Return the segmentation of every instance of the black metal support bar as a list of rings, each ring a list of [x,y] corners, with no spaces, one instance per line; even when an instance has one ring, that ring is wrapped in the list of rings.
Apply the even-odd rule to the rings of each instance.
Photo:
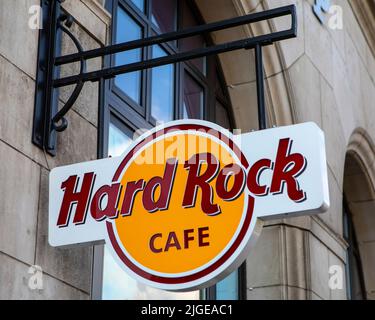
[[[65,118],[66,114],[74,104],[80,93],[85,82],[90,81],[99,81],[112,78],[118,75],[179,62],[241,49],[255,49],[257,81],[259,124],[260,129],[266,128],[266,119],[264,93],[264,78],[262,52],[262,47],[278,41],[297,37],[297,24],[296,9],[294,5],[287,6],[231,19],[155,36],[147,38],[86,51],[85,52],[79,42],[68,29],[73,22],[73,18],[68,15],[60,15],[60,0],[42,0],[44,14],[49,17],[45,20],[47,27],[42,29],[40,38],[37,83],[37,91],[34,121],[33,142],[51,154],[55,154],[56,144],[56,133],[65,130],[68,124]],[[203,34],[284,16],[291,16],[291,25],[290,29],[207,47],[154,59],[109,68],[90,72],[86,72],[86,60],[94,58],[103,57],[121,52],[150,46]],[[59,30],[66,33],[74,43],[77,49],[77,53],[56,57],[57,49],[61,40],[57,35]],[[57,67],[78,61],[81,63],[80,74],[59,78]],[[76,85],[70,97],[63,107],[58,112],[57,103],[58,88],[71,85]],[[65,20],[65,26],[61,24]]]
[[[60,45],[61,39],[58,30],[58,20],[61,14],[60,7],[60,0],[53,0],[53,6],[49,0],[42,0],[41,4],[42,6],[43,27],[39,33],[38,59],[38,63],[36,83],[35,106],[34,114],[33,133],[32,139],[33,143],[45,150],[54,155],[55,153],[56,131],[51,130],[51,118],[57,112],[58,102],[58,92],[53,87],[53,79],[59,76],[58,69],[54,68],[56,53],[60,54]]]
[[[266,129],[267,125],[266,124],[266,112],[265,105],[264,82],[264,72],[263,65],[262,46],[258,45],[256,45],[255,49],[256,71],[257,96],[258,112],[258,117],[259,129],[261,130]]]
[[[81,79],[75,82],[76,86],[68,100],[62,108],[53,116],[52,121],[52,125],[55,131],[60,132],[64,131],[67,128],[68,124],[64,117],[73,105],[80,93],[83,87],[84,83]],[[78,52],[83,52],[83,48],[79,42],[71,32],[65,26],[60,23],[59,27],[69,36],[77,48]],[[81,57],[80,64],[80,76],[86,72],[86,61]]]
[[[219,45],[189,51],[154,59],[134,63],[91,72],[79,75],[67,77],[55,80],[53,84],[55,88],[74,84],[78,81],[88,82],[89,81],[98,81],[102,78],[109,79],[121,74],[133,72],[145,69],[157,67],[207,56],[243,49],[252,49],[258,44],[262,46],[272,44],[273,42],[292,38],[294,35],[292,30],[287,30],[285,31],[278,32],[268,35],[263,35],[253,38],[235,41]]]
[[[107,55],[150,46],[203,34],[213,32],[262,21],[284,16],[291,15],[292,19],[291,26],[292,24],[291,32],[296,34],[295,6],[292,5],[265,11],[251,14],[222,21],[202,25],[179,31],[172,32],[147,38],[109,46],[91,50],[85,52],[68,55],[56,58],[56,65],[59,65],[78,61],[82,58],[86,59],[90,59]]]

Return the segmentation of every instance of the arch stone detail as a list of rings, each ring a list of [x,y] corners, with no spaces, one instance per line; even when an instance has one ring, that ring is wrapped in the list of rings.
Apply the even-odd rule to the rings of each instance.
[[[375,147],[373,142],[364,129],[359,128],[354,131],[349,142],[345,166],[344,179],[344,193],[351,213],[359,249],[364,276],[367,298],[371,299],[375,299],[375,276],[374,272],[375,268],[375,201]]]

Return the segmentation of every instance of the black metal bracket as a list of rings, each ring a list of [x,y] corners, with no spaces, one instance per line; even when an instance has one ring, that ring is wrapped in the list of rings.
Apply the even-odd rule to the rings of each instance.
[[[222,53],[242,49],[255,49],[257,83],[258,105],[259,128],[263,130],[266,126],[266,118],[264,92],[264,76],[262,54],[262,48],[275,42],[297,37],[297,19],[295,5],[292,5],[198,26],[187,29],[124,43],[112,45],[96,49],[85,51],[69,29],[74,19],[61,11],[61,0],[42,0],[43,18],[43,28],[40,32],[38,64],[33,134],[33,142],[38,146],[52,155],[56,155],[56,134],[66,129],[68,125],[65,116],[77,99],[85,82],[89,81],[93,82],[111,78],[121,74],[127,73]],[[263,21],[284,16],[291,16],[291,25],[290,29],[285,30],[211,46],[167,56],[90,72],[86,72],[86,60],[101,57],[135,49],[142,48],[163,43],[249,24]],[[77,53],[60,56],[61,32],[65,32],[70,37],[77,49]],[[59,78],[59,67],[74,62],[80,62],[80,74]],[[58,88],[72,85],[76,85],[70,97],[60,110],[58,110]]]
[[[79,41],[69,29],[74,22],[74,18],[61,10],[61,4],[64,0],[41,0],[43,27],[39,33],[38,62],[36,85],[35,104],[33,130],[32,142],[52,155],[56,155],[56,133],[64,131],[68,126],[68,122],[64,117],[74,104],[80,93],[84,84],[82,81],[77,81],[71,95],[60,110],[58,108],[58,99],[59,95],[58,90],[54,88],[54,79],[59,78],[60,72],[55,62],[56,56],[61,54],[61,39],[62,33],[67,34],[77,48],[78,53],[82,53],[83,49]],[[86,73],[86,59],[80,58],[80,74]]]

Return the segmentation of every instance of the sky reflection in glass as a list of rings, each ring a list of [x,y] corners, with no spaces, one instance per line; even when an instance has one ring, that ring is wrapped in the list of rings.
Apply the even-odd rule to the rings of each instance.
[[[126,42],[142,38],[142,29],[124,10],[119,7],[117,17],[116,43]],[[140,103],[141,83],[141,72],[138,71],[127,74],[118,75],[115,79],[115,84],[132,99],[139,104]],[[142,49],[135,49],[116,54],[116,66],[137,62],[141,61]]]
[[[174,112],[173,113],[174,99],[174,65],[168,65],[152,69],[152,88],[151,109],[151,113],[154,119],[160,122],[167,122],[173,120]],[[157,58],[162,57],[167,55],[165,51],[159,46],[153,46],[153,58]]]
[[[145,9],[145,5],[144,2],[146,1],[142,0],[131,0],[131,2],[133,2],[142,12],[146,11],[143,9]]]
[[[238,290],[239,292],[238,283],[238,270],[236,270],[233,272],[228,276],[217,284],[216,287],[217,291],[216,292],[216,296],[217,300],[238,300]]]

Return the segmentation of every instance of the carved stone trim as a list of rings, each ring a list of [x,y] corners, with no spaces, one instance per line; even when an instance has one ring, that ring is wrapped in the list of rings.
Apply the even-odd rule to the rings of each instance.
[[[350,138],[349,144],[347,150],[348,154],[352,154],[359,162],[362,167],[363,171],[368,179],[369,187],[371,187],[371,192],[373,195],[374,200],[375,198],[375,145],[371,138],[365,130],[361,128],[357,128]]]
[[[365,36],[374,56],[375,56],[375,0],[360,0],[362,1],[354,0],[348,0],[351,6],[361,28]]]
[[[111,15],[104,7],[101,1],[97,0],[82,0],[82,2],[86,4],[86,6],[108,26],[111,24]]]

